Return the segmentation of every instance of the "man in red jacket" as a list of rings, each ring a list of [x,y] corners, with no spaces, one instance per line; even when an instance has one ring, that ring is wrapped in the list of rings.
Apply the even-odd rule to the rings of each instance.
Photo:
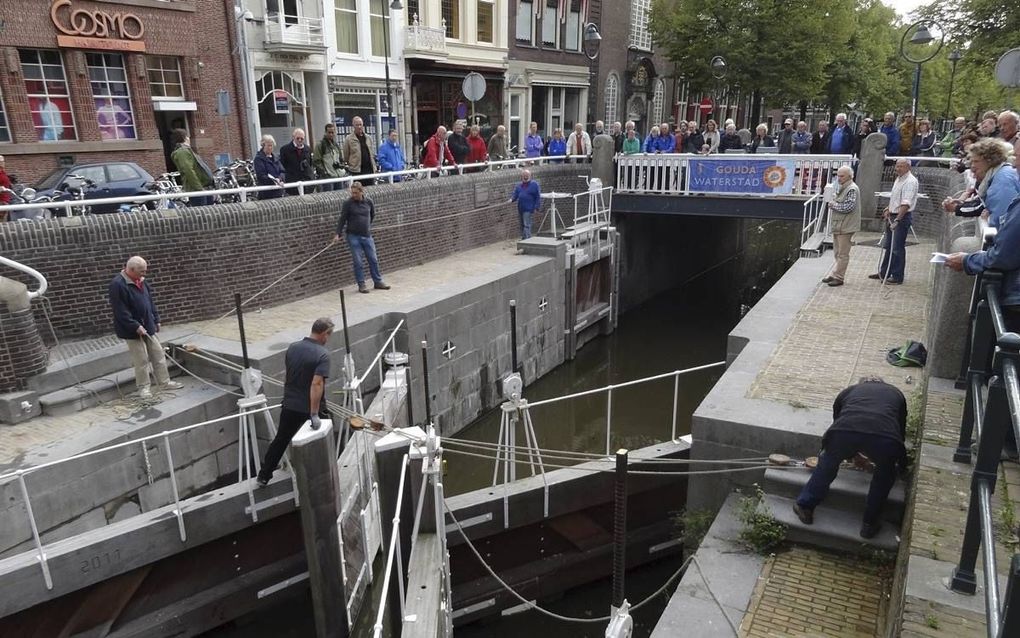
[[[455,160],[447,143],[447,131],[445,127],[439,126],[435,134],[426,141],[423,166],[427,168],[440,168],[444,159],[451,165],[456,166]]]

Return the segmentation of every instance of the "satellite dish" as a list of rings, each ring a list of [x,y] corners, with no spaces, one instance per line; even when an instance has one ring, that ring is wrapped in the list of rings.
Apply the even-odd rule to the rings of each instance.
[[[1012,88],[1020,87],[1020,48],[1014,48],[1002,55],[996,64],[995,69],[995,76],[998,82],[1004,86]]]

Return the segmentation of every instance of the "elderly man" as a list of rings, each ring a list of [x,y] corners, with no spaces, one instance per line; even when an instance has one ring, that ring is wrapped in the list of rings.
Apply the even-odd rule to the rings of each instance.
[[[447,143],[447,131],[445,127],[439,126],[435,134],[426,141],[424,150],[422,163],[425,168],[441,168],[445,160],[451,165],[456,165],[456,161]]]
[[[470,153],[471,148],[466,136],[464,134],[464,121],[458,120],[454,123],[452,132],[447,137],[447,143],[455,160],[456,164],[462,164],[466,162]]]
[[[1014,156],[1014,167],[1020,171],[1020,130],[1020,115],[1013,111],[1004,111],[998,115],[997,121],[1001,139],[1012,145]]]
[[[601,119],[595,122],[594,135],[600,135],[606,133],[604,123]]]
[[[150,285],[145,279],[147,263],[141,256],[132,256],[127,262],[123,270],[114,277],[108,287],[109,299],[113,315],[115,335],[126,341],[134,369],[139,398],[152,399],[149,369],[150,363],[157,383],[164,389],[170,390],[183,388],[182,384],[170,380],[163,349],[156,335],[161,327],[160,318],[153,299]]]
[[[537,122],[531,122],[529,126],[529,131],[525,139],[525,154],[527,158],[536,158],[542,155],[545,143],[542,137],[538,132],[538,126]]]
[[[541,205],[541,190],[539,184],[531,179],[531,171],[526,169],[521,172],[522,182],[516,185],[510,200],[517,203],[521,236],[522,240],[530,239],[531,235],[531,227],[532,215]]]
[[[612,124],[611,131],[610,133],[614,141],[614,152],[617,154],[621,153],[623,149],[623,144],[626,138],[626,135],[623,130],[621,123],[617,121]]]
[[[567,139],[567,155],[589,157],[591,154],[591,138],[588,133],[584,130],[584,126],[581,122],[574,125],[574,129]],[[578,157],[575,162],[579,163],[587,160]]]
[[[488,142],[487,151],[490,161],[499,161],[511,159],[508,150],[508,142],[505,125],[498,125],[495,135],[494,133]]]
[[[855,138],[854,132],[847,123],[847,119],[845,113],[837,113],[835,120],[835,126],[831,132],[830,149],[829,153],[836,154],[851,154],[853,149]]]
[[[793,120],[789,118],[784,119],[783,127],[777,137],[777,145],[779,154],[793,154],[793,137],[795,133]]]
[[[366,294],[370,292],[365,282],[363,266],[363,260],[367,259],[375,290],[389,290],[390,286],[384,282],[379,267],[374,240],[371,235],[371,224],[374,220],[375,212],[374,203],[364,195],[364,190],[361,183],[356,181],[350,186],[351,196],[343,203],[333,242],[339,242],[342,238],[346,238],[352,257],[354,275],[358,285],[358,292]]]
[[[810,151],[813,154],[829,154],[831,146],[831,136],[829,133],[829,123],[823,120],[818,123],[816,132],[812,135]]]
[[[312,149],[307,145],[305,132],[301,129],[295,129],[292,133],[292,140],[279,148],[279,160],[284,169],[285,182],[291,183],[314,180],[313,159]],[[296,188],[288,189],[287,193],[294,194],[298,192]]]
[[[811,152],[812,142],[812,136],[808,129],[808,124],[804,121],[797,122],[797,129],[793,136],[792,145],[792,152],[796,154],[807,154]]]
[[[677,152],[676,140],[671,132],[669,122],[663,122],[659,128],[659,150],[664,153],[672,153]],[[687,123],[681,120],[677,125],[677,132],[682,127],[686,129]]]
[[[883,117],[883,122],[878,131],[885,134],[887,139],[885,155],[889,157],[900,155],[900,151],[901,139],[900,132],[895,123],[895,115],[891,112],[887,112]]]
[[[366,134],[364,123],[361,117],[356,116],[352,119],[353,131],[346,137],[343,148],[343,153],[347,163],[347,171],[355,176],[359,176],[359,181],[365,186],[374,185],[374,178],[367,178],[362,176],[370,175],[376,172],[376,153],[375,146],[370,137]]]
[[[885,230],[883,238],[884,251],[879,272],[869,275],[870,279],[881,280],[885,283],[896,285],[903,283],[905,271],[905,257],[906,239],[909,231],[919,192],[919,184],[917,178],[910,171],[910,162],[903,158],[896,160],[895,170],[897,177],[893,185],[889,200],[889,205],[884,209],[883,216],[885,223]]]
[[[837,185],[828,206],[830,211],[835,261],[830,273],[821,281],[831,287],[844,286],[845,275],[848,264],[853,235],[861,229],[861,204],[858,186],[853,181],[853,170],[849,165],[843,165],[837,171]]]

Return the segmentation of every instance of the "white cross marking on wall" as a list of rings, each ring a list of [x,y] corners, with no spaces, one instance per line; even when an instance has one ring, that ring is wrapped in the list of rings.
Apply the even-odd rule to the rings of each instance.
[[[547,299],[544,295],[540,300],[539,307],[540,312],[544,312],[548,305],[548,303]]]
[[[456,350],[457,346],[454,345],[452,341],[446,341],[443,345],[442,352],[443,356],[447,359],[452,359],[454,351]]]

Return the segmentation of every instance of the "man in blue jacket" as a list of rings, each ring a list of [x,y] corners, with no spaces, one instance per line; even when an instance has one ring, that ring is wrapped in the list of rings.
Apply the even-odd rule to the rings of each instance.
[[[901,155],[901,139],[900,132],[895,123],[895,114],[891,112],[887,112],[884,116],[883,120],[883,124],[879,129],[879,131],[887,136],[886,156],[896,156]]]
[[[126,341],[131,357],[140,398],[147,399],[152,397],[149,369],[150,363],[157,382],[162,388],[170,390],[183,388],[182,384],[170,380],[163,349],[156,335],[160,329],[160,319],[152,297],[150,285],[145,280],[147,262],[139,256],[133,256],[128,260],[124,269],[114,277],[109,286],[109,296],[114,322],[115,334]]]
[[[531,235],[531,225],[532,215],[540,206],[541,189],[537,181],[532,181],[530,171],[526,169],[522,171],[522,182],[515,186],[511,199],[512,203],[517,201],[521,234],[521,239],[529,239]]]
[[[399,135],[395,129],[390,129],[388,139],[383,142],[378,151],[376,159],[381,169],[385,172],[396,172],[405,170],[406,162],[404,153],[398,143]],[[401,180],[400,176],[394,176],[392,180],[397,182]]]

